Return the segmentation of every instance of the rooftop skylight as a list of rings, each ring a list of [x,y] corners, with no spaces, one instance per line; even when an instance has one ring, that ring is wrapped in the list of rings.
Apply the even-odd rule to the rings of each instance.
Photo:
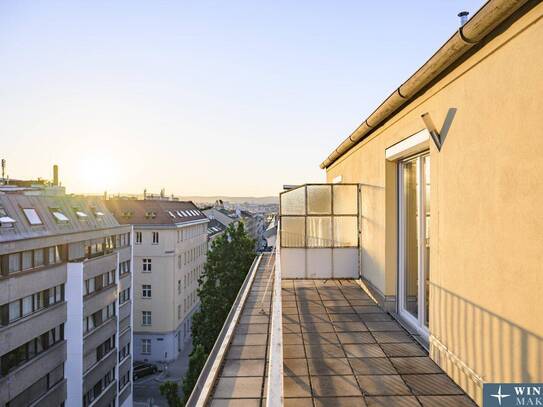
[[[71,220],[58,208],[50,208],[51,213],[55,219],[56,222],[63,223],[68,222]]]
[[[39,225],[43,224],[43,223],[37,212],[34,208],[23,208],[23,213],[24,213],[27,220],[30,224],[31,225]]]
[[[0,223],[2,227],[12,227],[15,222],[16,222],[13,218],[9,217],[7,213],[4,208],[0,207]]]

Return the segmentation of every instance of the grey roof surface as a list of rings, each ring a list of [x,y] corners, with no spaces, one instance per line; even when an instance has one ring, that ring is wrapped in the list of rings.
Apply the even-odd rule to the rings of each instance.
[[[209,223],[208,224],[208,236],[212,236],[216,234],[221,233],[228,227],[216,219],[210,219]]]
[[[5,242],[73,233],[90,231],[121,226],[107,209],[101,197],[90,197],[67,195],[56,196],[36,195],[27,195],[19,193],[0,193],[0,208],[4,209],[7,215],[16,221],[11,225],[3,224],[0,228],[0,242]],[[42,225],[31,225],[23,211],[27,208],[34,208],[42,222]],[[69,219],[65,222],[58,222],[51,212],[51,208],[57,208]],[[79,218],[75,212],[77,209],[88,216]],[[97,216],[98,212],[104,214]]]
[[[146,225],[175,225],[202,220],[207,220],[207,218],[196,206],[193,202],[189,201],[149,200],[123,199],[112,199],[107,201],[107,206],[119,223],[123,224]],[[152,212],[155,216],[149,216]]]

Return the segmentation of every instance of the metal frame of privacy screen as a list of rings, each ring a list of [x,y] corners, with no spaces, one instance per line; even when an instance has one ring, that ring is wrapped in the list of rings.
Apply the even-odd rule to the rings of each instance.
[[[357,278],[359,273],[358,263],[359,231],[359,184],[339,184],[305,184],[284,192],[280,193],[280,242],[282,255],[281,259],[284,278]]]

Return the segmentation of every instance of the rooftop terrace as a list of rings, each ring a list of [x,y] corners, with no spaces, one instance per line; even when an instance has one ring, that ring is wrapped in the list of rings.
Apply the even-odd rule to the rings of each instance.
[[[282,384],[273,382],[271,391],[281,395],[286,406],[474,406],[472,400],[429,358],[425,349],[420,346],[414,338],[387,313],[382,310],[354,279],[299,279],[281,281],[282,341]],[[194,396],[188,405],[235,406],[265,406],[272,353],[271,333],[275,329],[270,322],[273,308],[271,287],[268,282],[273,271],[273,255],[265,254],[254,267],[252,281],[243,288],[246,292],[235,306],[239,312],[236,318],[232,319],[230,336],[216,343],[223,354],[215,373],[205,374],[200,379],[203,388],[208,387],[210,392],[197,400]]]
[[[357,217],[359,204],[357,185],[308,184],[281,193],[281,217],[277,248],[273,254],[260,255],[253,265],[241,290],[188,405],[239,406],[363,406],[475,406],[473,402],[431,359],[413,335],[402,327],[389,313],[380,308],[359,279],[358,250],[359,233]]]

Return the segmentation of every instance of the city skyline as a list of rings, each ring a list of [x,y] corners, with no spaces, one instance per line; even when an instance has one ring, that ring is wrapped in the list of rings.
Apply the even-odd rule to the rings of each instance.
[[[2,157],[8,160],[8,174],[14,178],[49,177],[52,164],[61,166],[61,179],[71,193],[85,193],[158,191],[162,188],[180,195],[202,195],[265,196],[277,194],[284,183],[324,182],[324,172],[319,169],[318,163],[370,113],[394,87],[406,79],[458,28],[458,12],[465,9],[473,14],[483,1],[466,0],[458,2],[420,2],[390,6],[371,4],[282,3],[263,5],[239,2],[224,5],[205,2],[196,4],[167,2],[158,7],[146,3],[120,2],[114,4],[69,2],[30,5],[24,2],[3,2],[0,6],[0,57],[4,61],[0,81],[0,108],[4,113],[0,128],[3,142]]]

